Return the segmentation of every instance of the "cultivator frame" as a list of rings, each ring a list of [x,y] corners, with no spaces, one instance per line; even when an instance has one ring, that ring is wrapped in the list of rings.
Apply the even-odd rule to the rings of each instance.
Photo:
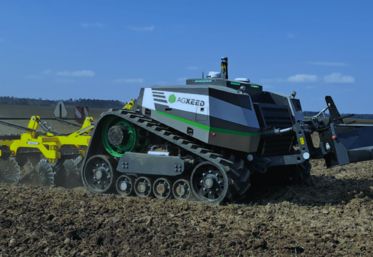
[[[40,116],[32,116],[27,127],[22,126],[3,120],[6,119],[25,119],[23,118],[0,118],[0,123],[10,126],[20,128],[26,131],[20,135],[6,135],[0,136],[0,181],[10,182],[29,181],[41,185],[63,184],[66,183],[75,185],[80,182],[79,169],[80,163],[85,154],[85,149],[88,147],[91,137],[89,133],[94,127],[93,118],[86,117],[83,124],[79,130],[69,134],[61,134],[54,129],[40,118]],[[61,119],[55,118],[55,120],[63,121],[76,126],[81,126]],[[39,126],[43,128],[44,132],[38,130]],[[62,184],[60,180],[65,180]]]

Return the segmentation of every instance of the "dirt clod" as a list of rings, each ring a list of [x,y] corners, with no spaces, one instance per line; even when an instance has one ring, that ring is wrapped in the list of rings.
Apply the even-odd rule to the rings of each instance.
[[[254,246],[253,244],[254,249],[263,248],[265,248],[267,244],[267,243],[264,239],[260,239],[260,240],[255,241]]]
[[[9,242],[9,247],[13,247],[16,243],[16,240],[15,239],[11,239]]]

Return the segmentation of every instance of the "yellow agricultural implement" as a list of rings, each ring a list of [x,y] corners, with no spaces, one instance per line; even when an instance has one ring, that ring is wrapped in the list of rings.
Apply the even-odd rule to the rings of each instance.
[[[19,128],[23,128],[26,131],[20,135],[4,135],[0,136],[0,181],[11,183],[24,182],[30,182],[45,186],[54,184],[68,187],[80,184],[79,166],[83,157],[85,156],[85,152],[91,138],[89,133],[94,127],[92,117],[86,117],[83,124],[79,130],[69,134],[60,134],[45,122],[42,122],[40,116],[32,116],[27,127],[22,126],[2,120],[0,120],[2,124]],[[47,118],[67,122],[76,126],[77,124],[56,118]],[[43,128],[44,132],[38,130],[39,126]]]

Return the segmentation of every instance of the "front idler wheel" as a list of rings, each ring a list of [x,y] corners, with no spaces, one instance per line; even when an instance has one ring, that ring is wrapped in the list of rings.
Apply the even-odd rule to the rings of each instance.
[[[174,197],[178,200],[190,200],[192,194],[191,190],[190,183],[188,180],[182,179],[178,179],[180,180],[175,181],[174,185],[173,183],[172,192]]]
[[[116,188],[117,192],[121,195],[128,196],[134,195],[134,183],[135,181],[133,177],[125,175],[123,175],[119,177],[116,182]]]
[[[217,204],[224,200],[227,194],[229,185],[228,184],[228,177],[226,173],[222,167],[219,167],[210,162],[203,162],[196,166],[192,173],[191,178],[192,191],[196,196],[200,200],[211,203],[215,203]]]
[[[153,195],[152,187],[153,185],[153,180],[149,178],[145,177],[139,177],[135,182],[135,186],[134,188],[136,195],[142,198],[145,198]]]
[[[159,199],[168,199],[172,197],[172,184],[170,180],[166,178],[158,178],[154,183],[153,187],[154,195]]]
[[[111,192],[114,187],[116,174],[115,167],[116,167],[114,159],[108,156],[104,155],[95,155],[90,158],[87,162],[82,173],[82,177],[84,182],[88,189],[96,193],[107,193]]]

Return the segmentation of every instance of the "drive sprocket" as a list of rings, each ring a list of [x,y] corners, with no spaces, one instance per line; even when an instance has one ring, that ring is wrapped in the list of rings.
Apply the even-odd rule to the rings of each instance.
[[[15,160],[14,158],[10,158],[6,160],[0,160],[0,181],[2,181],[8,183],[18,183],[20,179],[21,171],[19,166]]]
[[[39,162],[37,172],[38,173],[39,181],[40,185],[45,186],[55,185],[54,184],[54,173],[52,168],[50,164],[44,159],[43,159]]]

